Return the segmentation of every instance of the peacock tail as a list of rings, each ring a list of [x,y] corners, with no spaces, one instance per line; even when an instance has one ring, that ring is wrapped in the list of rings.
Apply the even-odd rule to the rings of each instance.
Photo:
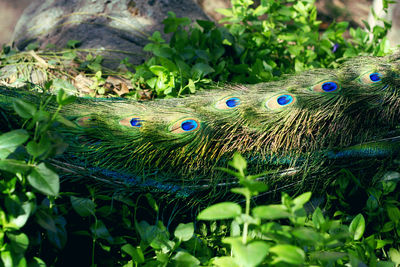
[[[252,85],[227,85],[179,99],[167,99],[151,101],[138,101],[114,98],[109,99],[79,98],[61,111],[63,116],[73,121],[74,125],[60,126],[58,130],[69,145],[62,157],[55,159],[56,165],[77,166],[89,171],[91,176],[100,176],[111,183],[124,181],[141,190],[140,186],[171,192],[192,192],[201,189],[230,184],[224,174],[214,169],[219,166],[225,166],[228,160],[238,151],[249,161],[249,172],[268,172],[266,182],[271,184],[281,181],[281,185],[304,182],[303,186],[317,187],[328,182],[340,168],[351,166],[374,166],[389,157],[395,157],[400,149],[399,135],[400,109],[400,53],[385,57],[359,57],[348,60],[337,69],[316,69],[293,75],[286,75],[282,80]],[[40,102],[41,96],[32,92],[10,90],[3,87],[0,91],[1,109],[8,110],[7,117],[13,117],[10,103],[16,98],[22,98],[32,102]]]

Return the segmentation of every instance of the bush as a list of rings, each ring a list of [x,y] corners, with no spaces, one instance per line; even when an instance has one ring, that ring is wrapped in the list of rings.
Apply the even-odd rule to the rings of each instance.
[[[282,1],[278,0],[262,1],[258,7],[253,8],[253,0],[232,0],[232,8],[218,10],[226,17],[221,20],[222,26],[218,26],[209,21],[197,20],[197,25],[193,27],[189,18],[177,18],[173,12],[168,12],[168,18],[164,20],[164,32],[172,35],[168,44],[157,31],[149,38],[150,42],[143,48],[153,56],[143,64],[137,67],[133,80],[139,90],[150,87],[159,97],[176,97],[186,93],[195,93],[198,89],[209,85],[213,82],[258,83],[276,79],[283,74],[314,68],[338,66],[338,61],[344,58],[360,55],[384,55],[390,51],[389,44],[385,36],[391,25],[385,21],[384,27],[376,26],[372,29],[366,24],[368,31],[359,28],[350,30],[350,38],[346,40],[343,36],[349,26],[348,22],[334,22],[321,34],[318,29],[321,22],[317,20],[317,13],[314,1],[310,0],[294,1],[290,0]]]

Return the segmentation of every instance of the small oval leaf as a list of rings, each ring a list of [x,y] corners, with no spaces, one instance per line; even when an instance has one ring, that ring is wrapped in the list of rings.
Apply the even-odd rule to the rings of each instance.
[[[13,107],[17,114],[21,117],[25,119],[27,119],[32,118],[36,111],[36,107],[34,104],[26,102],[20,99],[16,99],[13,103]]]
[[[358,240],[361,239],[364,233],[365,229],[365,220],[362,214],[358,214],[352,221],[349,227],[349,230],[353,235],[354,240]]]
[[[264,219],[271,220],[287,218],[291,215],[290,214],[287,210],[285,206],[281,205],[262,205],[264,206],[259,206],[254,208],[252,211],[253,215],[259,218]]]
[[[28,181],[31,185],[33,187],[44,194],[52,196],[56,196],[58,194],[60,185],[59,178],[59,176],[54,172],[48,168],[46,166],[44,163],[40,163],[39,165],[35,166],[31,173],[28,176]]]
[[[223,202],[211,206],[200,212],[197,218],[199,220],[219,220],[235,218],[235,217],[240,215],[242,210],[240,205],[237,204],[233,202]]]
[[[175,230],[174,234],[179,240],[183,241],[187,241],[191,239],[194,233],[194,227],[193,223],[190,223],[186,224],[180,223]]]

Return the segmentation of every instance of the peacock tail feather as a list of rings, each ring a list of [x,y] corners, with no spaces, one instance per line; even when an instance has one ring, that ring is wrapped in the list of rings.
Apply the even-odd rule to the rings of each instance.
[[[212,188],[229,183],[221,172],[215,171],[215,167],[225,165],[236,151],[248,159],[250,172],[269,172],[265,179],[270,184],[281,181],[285,184],[294,183],[317,187],[330,181],[328,176],[334,177],[334,173],[344,167],[365,165],[378,166],[388,157],[395,157],[400,150],[399,133],[400,111],[400,53],[386,57],[359,57],[346,61],[338,70],[316,69],[293,75],[286,75],[282,80],[252,85],[223,86],[180,99],[168,99],[143,102],[124,99],[106,99],[80,98],[60,111],[62,115],[74,122],[74,126],[63,126],[58,129],[69,145],[67,152],[54,163],[62,168],[77,166],[89,170],[90,176],[113,183],[125,181],[136,187],[144,186],[187,196],[200,188]],[[0,90],[1,109],[8,110],[6,119],[12,117],[11,102],[16,98],[22,98],[32,102],[40,102],[42,97],[32,92],[9,90],[4,88]],[[3,117],[3,124],[7,123]]]

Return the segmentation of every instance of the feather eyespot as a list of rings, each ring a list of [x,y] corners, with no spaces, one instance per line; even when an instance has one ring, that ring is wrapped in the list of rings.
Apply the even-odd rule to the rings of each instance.
[[[338,82],[331,80],[327,80],[320,82],[312,87],[311,89],[316,92],[334,92],[340,89],[340,86]]]
[[[235,108],[241,104],[240,99],[239,97],[225,97],[217,102],[215,106],[218,109],[231,109]]]
[[[89,126],[91,122],[95,121],[96,120],[90,117],[91,116],[88,116],[80,118],[75,122],[80,126],[83,127],[85,127]]]
[[[184,118],[186,119],[182,119],[176,122],[170,127],[170,131],[173,133],[184,133],[196,131],[199,129],[201,124],[200,123],[197,119],[191,118]]]
[[[378,72],[369,72],[360,76],[359,79],[360,82],[366,84],[372,84],[377,83],[382,81],[383,76],[384,75]]]
[[[140,118],[132,118],[130,121],[130,125],[133,127],[142,127],[141,121]]]
[[[267,107],[269,109],[273,110],[293,105],[296,101],[296,97],[294,95],[290,94],[279,94],[281,95],[277,95],[269,99],[265,102],[265,107]]]
[[[127,117],[129,118],[125,118],[119,121],[120,125],[131,127],[139,128],[143,126],[142,125],[143,120],[138,117]]]

